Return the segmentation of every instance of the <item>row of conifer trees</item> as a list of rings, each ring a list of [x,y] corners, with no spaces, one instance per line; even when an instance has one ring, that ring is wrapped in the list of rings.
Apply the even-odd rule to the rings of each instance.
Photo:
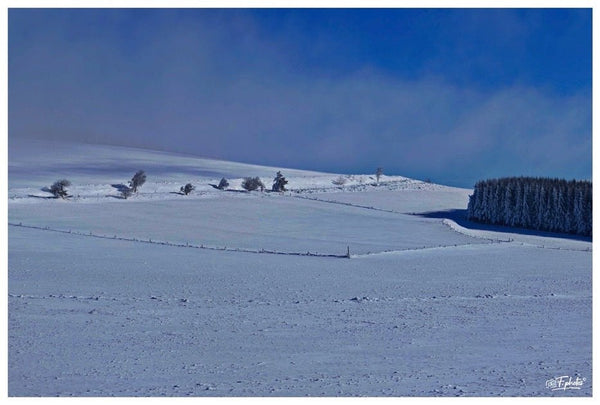
[[[587,236],[592,236],[592,182],[586,181],[524,177],[513,177],[480,181],[475,186],[473,195],[469,197],[468,212],[468,218],[479,222],[519,227],[556,232],[562,232]]]

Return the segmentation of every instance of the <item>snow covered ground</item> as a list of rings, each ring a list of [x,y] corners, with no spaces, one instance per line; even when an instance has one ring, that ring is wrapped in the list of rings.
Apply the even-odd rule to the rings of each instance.
[[[465,209],[470,190],[451,188],[396,176],[383,176],[378,186],[373,175],[345,176],[344,186],[332,184],[340,175],[242,164],[111,146],[11,142],[9,146],[8,387],[10,396],[590,396],[592,392],[592,257],[590,240],[458,224],[450,218],[413,214]],[[278,169],[289,179],[288,193],[240,193],[243,176],[260,176],[268,187]],[[139,168],[149,175],[139,194],[124,201],[115,186],[126,183]],[[67,201],[50,199],[41,189],[60,178],[71,179],[73,198]],[[553,390],[560,375],[583,382],[578,389]],[[211,186],[226,176],[235,191],[220,191]],[[197,186],[191,196],[176,194],[187,181]]]

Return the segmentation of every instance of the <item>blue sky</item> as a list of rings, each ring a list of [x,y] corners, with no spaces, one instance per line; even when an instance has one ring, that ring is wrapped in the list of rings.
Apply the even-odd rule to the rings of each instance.
[[[516,175],[527,175],[590,179],[592,170],[591,9],[133,9],[9,9],[9,139],[25,137],[119,144],[187,153],[207,157],[269,165],[348,173],[371,173],[380,165],[386,173],[433,180],[444,184],[471,187],[477,179]]]

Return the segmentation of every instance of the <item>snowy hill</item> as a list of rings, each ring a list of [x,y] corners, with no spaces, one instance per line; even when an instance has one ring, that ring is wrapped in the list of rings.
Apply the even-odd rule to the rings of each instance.
[[[9,224],[9,396],[108,396],[112,395],[173,396],[320,396],[591,395],[591,242],[563,237],[464,227],[451,219],[412,214],[465,209],[470,190],[447,187],[398,176],[382,176],[378,184],[373,174],[342,175],[220,161],[168,153],[112,146],[15,141],[9,144],[8,220]],[[259,176],[268,188],[279,169],[289,181],[286,193],[239,192],[242,177]],[[551,391],[545,386],[546,380],[563,375],[588,378],[580,390]],[[138,195],[122,200],[117,185],[124,184],[141,168],[148,176]],[[71,180],[70,200],[51,199],[43,189],[62,177]],[[197,187],[188,197],[178,193],[180,187],[189,182]],[[229,180],[231,192],[213,188],[223,176]],[[564,317],[558,309],[567,307],[574,316]]]
[[[436,199],[431,193],[451,194],[464,207],[466,190],[450,188],[397,176],[382,176],[378,184],[373,175],[342,175],[257,166],[187,157],[153,151],[107,146],[62,144],[52,149],[63,153],[36,159],[15,153],[14,161],[9,159],[11,182],[9,193],[11,223],[118,238],[149,240],[236,249],[338,255],[346,253],[350,245],[353,253],[361,254],[419,247],[429,247],[471,242],[470,238],[422,219],[405,215],[402,222],[395,220],[398,212],[406,208],[434,208]],[[236,193],[230,191],[243,191],[241,186],[242,176],[262,176],[267,185],[278,169],[287,175],[289,192],[283,193]],[[370,191],[380,193],[378,199],[371,198],[371,205],[379,200],[380,206],[357,211],[354,203],[324,204],[313,201],[331,201],[330,194],[355,194],[370,195]],[[122,199],[116,186],[126,182],[139,167],[147,172],[147,181],[136,195],[126,200]],[[73,197],[67,200],[49,198],[50,194],[38,187],[63,177],[71,180],[73,184],[68,190]],[[188,182],[195,184],[196,190],[186,197],[178,193],[180,186]],[[389,206],[390,197],[397,198],[398,191],[404,191],[413,204],[399,200],[397,205]],[[216,190],[211,184],[218,184],[221,177],[229,177],[229,191]],[[36,174],[37,187],[19,187],[24,183],[33,185],[29,170]],[[49,150],[37,144],[35,148],[20,148],[33,151]],[[341,177],[346,182],[342,185],[333,184]],[[374,227],[379,231],[365,238]],[[408,191],[421,191],[417,195]]]
[[[323,173],[292,169],[269,167],[201,158],[148,150],[104,145],[54,143],[38,141],[20,141],[9,143],[9,197],[11,201],[24,199],[33,202],[32,197],[50,196],[39,190],[59,178],[68,178],[73,184],[69,191],[79,202],[88,201],[98,202],[106,197],[120,196],[117,190],[110,185],[122,183],[126,184],[137,170],[144,170],[149,179],[135,200],[178,199],[173,193],[179,191],[180,186],[190,182],[196,186],[196,192],[191,198],[208,193],[219,193],[209,184],[218,184],[222,177],[228,178],[231,190],[240,190],[243,177],[261,177],[268,190],[277,171],[281,169],[289,182],[287,187],[291,192],[305,193],[329,191],[402,190],[438,190],[440,186],[399,176],[382,176],[378,185],[374,174],[364,175],[344,175]],[[344,184],[340,186],[333,183],[339,178],[343,179]]]

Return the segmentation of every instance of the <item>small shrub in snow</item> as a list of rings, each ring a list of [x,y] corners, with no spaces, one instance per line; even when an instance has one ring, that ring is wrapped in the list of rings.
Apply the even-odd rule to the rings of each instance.
[[[244,178],[241,185],[244,189],[248,191],[252,191],[256,190],[260,188],[261,191],[263,191],[265,187],[259,177],[248,177]]]
[[[339,177],[331,181],[335,185],[341,186],[345,184],[346,184],[347,179],[345,177],[341,176],[339,176]]]
[[[223,177],[220,181],[217,187],[218,189],[223,190],[224,190],[229,187],[229,183],[226,178]]]
[[[66,180],[67,179],[63,179],[57,181],[51,186],[49,190],[55,197],[56,198],[64,198],[68,197],[68,193],[67,192],[66,187],[69,187],[71,185],[70,181]]]
[[[129,187],[130,187],[133,193],[137,193],[139,187],[140,187],[145,183],[146,179],[146,175],[144,171],[142,170],[137,171],[129,183]]]
[[[282,172],[278,171],[274,180],[272,187],[272,191],[277,192],[279,192],[286,191],[285,186],[288,182],[285,178],[281,173]]]
[[[183,194],[188,195],[189,193],[195,189],[195,188],[191,183],[187,183],[186,185],[181,187],[180,190]]]

